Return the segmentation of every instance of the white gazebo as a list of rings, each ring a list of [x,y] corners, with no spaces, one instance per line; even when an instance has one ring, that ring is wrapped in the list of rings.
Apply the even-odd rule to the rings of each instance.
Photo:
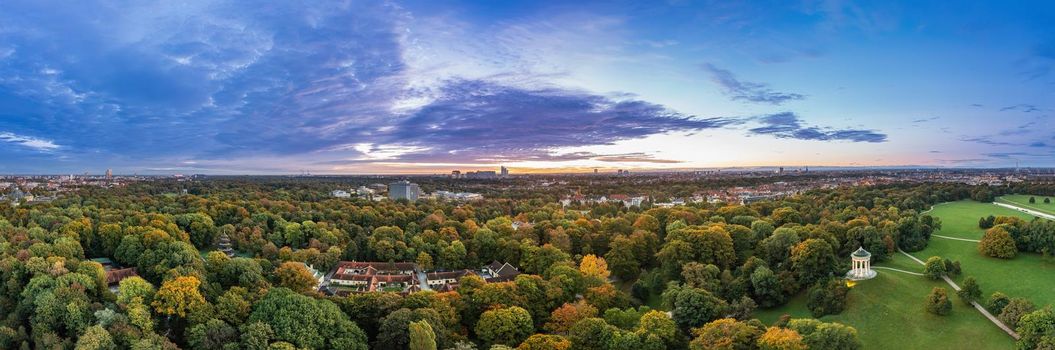
[[[873,278],[876,276],[876,272],[870,268],[870,262],[871,254],[862,247],[858,247],[860,248],[851,254],[852,262],[852,268],[846,275],[846,279],[854,281],[865,280]]]

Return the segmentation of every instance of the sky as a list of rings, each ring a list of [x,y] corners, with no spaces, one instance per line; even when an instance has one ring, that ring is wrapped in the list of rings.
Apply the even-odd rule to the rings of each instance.
[[[1055,158],[1055,2],[1047,1],[624,1],[226,1],[108,1],[6,0],[0,8],[0,173],[99,174],[111,167],[117,174],[291,174],[438,173],[505,167],[519,172],[781,166],[1053,167]]]

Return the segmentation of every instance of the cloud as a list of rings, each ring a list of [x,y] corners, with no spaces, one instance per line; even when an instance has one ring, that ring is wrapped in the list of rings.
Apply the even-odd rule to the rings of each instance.
[[[45,152],[55,151],[61,147],[52,141],[33,137],[19,135],[9,132],[0,132],[0,142],[3,142],[28,148],[36,151]]]
[[[886,135],[873,130],[857,129],[840,129],[824,128],[813,126],[805,126],[796,114],[789,112],[773,114],[754,118],[764,126],[748,129],[752,133],[757,134],[770,135],[780,138],[823,141],[845,141],[879,143],[888,141]]]
[[[1020,111],[1024,113],[1030,113],[1040,111],[1040,109],[1034,105],[1030,104],[1016,104],[1018,105],[1007,106],[999,109],[1002,111]]]
[[[619,100],[580,91],[557,88],[529,89],[505,86],[477,80],[449,81],[438,94],[437,100],[394,121],[389,132],[376,135],[386,143],[397,143],[427,148],[430,152],[418,154],[443,159],[466,161],[481,160],[498,156],[528,159],[549,153],[551,149],[589,145],[608,145],[617,141],[664,133],[718,128],[734,123],[734,119],[716,118],[698,118],[681,114],[659,105],[637,100]]]
[[[608,155],[593,158],[596,160],[604,162],[628,162],[649,163],[668,164],[681,163],[681,161],[664,159],[658,159],[651,155],[640,152],[631,153]]]
[[[911,122],[917,124],[937,120],[940,118],[938,117],[927,117],[929,118],[923,118],[914,120]]]
[[[711,80],[724,90],[722,91],[733,100],[739,100],[757,103],[766,103],[775,105],[779,105],[792,100],[803,100],[805,96],[795,93],[787,93],[772,90],[767,84],[749,82],[738,80],[736,76],[730,71],[716,67],[712,64],[708,63],[703,65],[703,69],[707,71],[711,74]]]

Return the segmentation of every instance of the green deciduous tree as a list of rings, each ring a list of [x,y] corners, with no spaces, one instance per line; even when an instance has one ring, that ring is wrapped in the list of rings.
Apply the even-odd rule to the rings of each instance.
[[[426,321],[417,321],[409,323],[409,350],[436,350],[437,348],[436,337],[430,324]]]
[[[484,312],[481,316],[474,329],[479,338],[487,344],[499,344],[511,346],[518,345],[534,333],[534,326],[529,312],[522,308],[514,306],[511,307],[491,310]]]

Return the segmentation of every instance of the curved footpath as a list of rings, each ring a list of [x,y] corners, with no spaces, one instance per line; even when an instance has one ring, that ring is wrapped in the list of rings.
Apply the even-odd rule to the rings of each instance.
[[[971,304],[972,305],[987,318],[1007,333],[1016,340],[1020,339],[1020,336],[1013,330],[991,314],[990,312],[977,302],[972,301]],[[955,291],[959,291],[961,288],[947,276],[943,275],[942,277]],[[919,259],[898,248],[898,251],[908,257],[920,264],[925,266],[925,263]]]
[[[878,266],[871,266],[872,269],[879,269],[890,270],[904,273],[919,276],[925,276],[921,273],[913,272],[894,268]]]

